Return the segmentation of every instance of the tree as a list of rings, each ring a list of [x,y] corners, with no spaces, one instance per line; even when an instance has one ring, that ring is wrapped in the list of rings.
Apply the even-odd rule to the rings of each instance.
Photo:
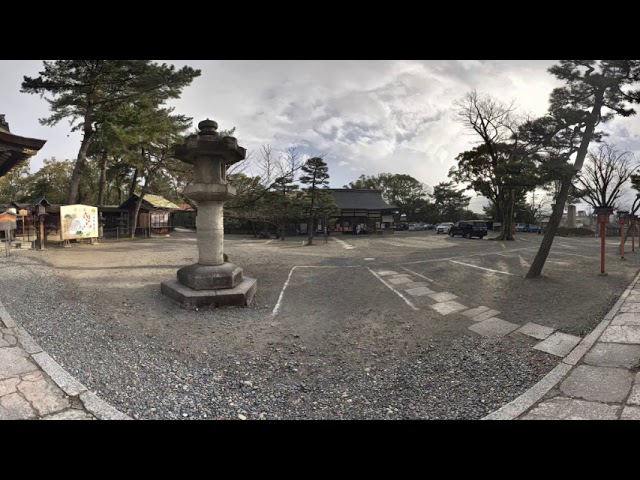
[[[344,188],[372,189],[381,190],[383,198],[390,204],[398,208],[399,212],[406,215],[408,221],[415,221],[424,220],[425,213],[429,208],[427,197],[428,195],[428,186],[409,175],[403,174],[382,173],[374,176],[369,176],[361,175],[356,182],[351,182]]]
[[[467,208],[470,201],[470,196],[465,196],[462,191],[456,189],[453,182],[441,182],[435,186],[431,195],[438,212],[439,221],[447,221],[456,222],[462,219],[462,217]]]
[[[473,190],[489,199],[494,205],[496,221],[501,222],[501,233],[497,240],[513,240],[513,227],[516,199],[521,198],[523,194],[535,187],[537,181],[535,164],[531,154],[519,140],[518,129],[518,122],[514,114],[514,103],[505,104],[487,95],[481,95],[472,90],[462,99],[455,102],[458,109],[458,120],[470,130],[479,136],[482,143],[471,151],[461,153],[457,158],[458,166],[451,169],[448,175],[458,182],[465,183]]]
[[[29,161],[17,167],[0,179],[0,203],[21,202],[27,199],[28,197],[27,187],[30,176],[29,171]]]
[[[191,83],[194,78],[200,75],[200,71],[185,67],[176,71],[175,67],[164,64],[160,65],[147,60],[60,60],[51,62],[44,61],[44,68],[39,77],[33,78],[25,76],[22,85],[22,92],[31,94],[52,95],[47,100],[53,113],[50,117],[39,120],[44,125],[54,125],[64,118],[69,118],[73,130],[83,130],[83,137],[75,165],[68,192],[67,204],[77,203],[79,188],[87,162],[87,154],[92,141],[101,124],[109,120],[111,114],[124,104],[135,105],[142,99],[157,105],[163,104],[166,100],[179,97],[183,88]]]
[[[633,154],[629,151],[621,152],[611,145],[603,143],[594,151],[588,152],[586,164],[581,174],[577,176],[577,182],[581,187],[580,198],[594,207],[608,206],[616,210],[618,201],[623,191],[624,185],[639,167],[633,161]]]
[[[533,278],[540,276],[550,250],[561,219],[572,182],[576,174],[582,169],[591,141],[598,141],[603,133],[595,131],[598,125],[612,119],[617,115],[627,117],[635,114],[635,110],[629,107],[629,103],[638,103],[640,99],[640,91],[629,90],[640,80],[640,60],[562,60],[559,64],[551,67],[549,72],[564,82],[564,86],[554,89],[551,94],[549,111],[546,116],[523,125],[521,135],[538,148],[538,152],[560,162],[561,167],[558,171],[562,182],[549,223],[538,251],[531,265],[526,277]],[[573,165],[568,162],[575,155]]]
[[[328,192],[324,189],[328,188],[329,180],[328,166],[321,157],[312,157],[302,167],[302,171],[304,175],[300,177],[300,183],[307,185],[305,197],[308,203],[309,218],[308,227],[308,245],[312,245],[314,232],[314,218],[316,214],[314,209],[322,206],[318,204],[327,203]]]
[[[26,198],[30,201],[34,201],[44,196],[50,203],[59,204],[64,203],[67,194],[73,170],[73,160],[58,161],[53,157],[50,159],[44,159],[42,168],[29,177]]]

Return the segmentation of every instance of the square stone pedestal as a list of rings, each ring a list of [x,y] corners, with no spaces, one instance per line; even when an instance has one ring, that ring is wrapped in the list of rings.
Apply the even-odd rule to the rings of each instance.
[[[195,290],[183,285],[176,279],[161,283],[161,292],[165,295],[177,301],[181,306],[191,309],[204,306],[212,306],[216,308],[224,306],[249,306],[257,289],[257,280],[249,277],[245,277],[233,288],[226,288],[211,290]]]

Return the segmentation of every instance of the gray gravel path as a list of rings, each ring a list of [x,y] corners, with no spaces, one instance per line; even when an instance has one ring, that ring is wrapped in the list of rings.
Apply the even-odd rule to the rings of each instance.
[[[532,341],[526,337],[489,340],[468,334],[419,341],[399,316],[390,311],[369,311],[367,316],[385,322],[394,331],[382,332],[375,342],[357,342],[370,326],[351,325],[348,318],[357,318],[358,309],[344,316],[349,328],[321,341],[308,342],[304,334],[270,321],[269,282],[263,282],[264,295],[251,308],[217,311],[214,320],[204,312],[190,312],[174,309],[158,294],[158,284],[142,285],[123,298],[116,298],[108,288],[101,289],[97,281],[89,285],[71,281],[37,259],[38,252],[13,256],[1,264],[0,289],[5,307],[57,361],[89,388],[123,412],[140,419],[478,419],[518,396],[555,366],[558,359],[532,349]],[[166,259],[154,254],[157,265],[164,265]],[[255,265],[265,255],[256,251]],[[274,285],[282,285],[283,279],[271,279]],[[133,306],[131,318],[125,313]],[[246,265],[253,259],[249,253]]]

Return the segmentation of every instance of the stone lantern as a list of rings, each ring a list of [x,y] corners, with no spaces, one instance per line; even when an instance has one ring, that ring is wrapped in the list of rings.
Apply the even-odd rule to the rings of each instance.
[[[228,305],[247,306],[251,301],[257,288],[257,279],[243,277],[242,268],[225,261],[223,250],[224,229],[223,224],[223,207],[225,202],[235,196],[235,188],[227,183],[227,166],[245,158],[247,150],[238,146],[236,138],[227,136],[221,137],[217,130],[218,124],[214,121],[208,119],[198,123],[199,133],[188,137],[185,144],[173,146],[174,157],[193,166],[193,183],[185,188],[184,193],[186,197],[197,202],[198,207],[196,219],[198,255],[198,263],[180,268],[175,279],[161,284],[162,293],[174,299],[184,306],[192,308],[208,305],[216,307]]]

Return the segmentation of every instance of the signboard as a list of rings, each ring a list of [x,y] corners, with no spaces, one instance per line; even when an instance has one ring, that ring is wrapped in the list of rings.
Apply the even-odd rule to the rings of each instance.
[[[60,207],[61,223],[61,240],[65,240],[87,238],[98,238],[98,211],[96,207],[84,205],[68,205]]]
[[[0,214],[0,231],[13,230],[17,229],[16,222],[16,215],[9,213],[5,212]]]

